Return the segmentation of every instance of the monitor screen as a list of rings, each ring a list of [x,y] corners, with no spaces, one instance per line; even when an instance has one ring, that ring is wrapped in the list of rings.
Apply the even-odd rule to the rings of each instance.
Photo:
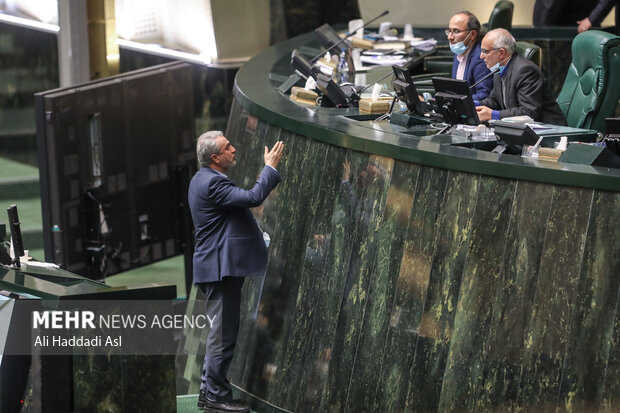
[[[438,109],[444,118],[444,122],[453,125],[459,124],[476,125],[480,123],[475,107],[469,86],[467,81],[448,78],[436,77],[432,78],[434,88],[436,92],[435,97]]]
[[[321,46],[327,50],[337,44],[342,40],[338,34],[330,25],[326,23],[313,31],[317,39]],[[341,42],[340,49],[345,49],[346,47],[345,42]]]
[[[348,106],[349,102],[349,99],[340,86],[335,83],[332,78],[324,74],[320,73],[317,76],[317,85],[323,94],[323,99],[327,98],[333,105],[339,107],[344,106]],[[325,106],[324,104],[321,105]]]
[[[314,77],[313,70],[313,66],[309,60],[304,56],[296,49],[293,49],[291,56],[291,64],[295,71],[300,73],[303,77],[307,78],[310,77]]]
[[[35,95],[37,132],[45,259],[82,276],[97,279],[181,254],[184,240],[190,239],[180,206],[185,202],[187,190],[185,186],[196,167],[192,73],[191,64],[174,62],[66,88],[42,92]]]
[[[408,110],[414,114],[421,116],[424,116],[424,106],[418,95],[417,91],[410,74],[407,68],[393,64],[392,68],[395,75],[395,79],[393,83],[393,88],[399,99],[407,105]]]

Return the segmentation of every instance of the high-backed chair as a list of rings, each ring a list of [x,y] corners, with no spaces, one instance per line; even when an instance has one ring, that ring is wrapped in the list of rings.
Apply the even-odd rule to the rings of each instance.
[[[505,0],[501,0],[496,3],[487,23],[485,25],[489,31],[498,28],[503,28],[510,31],[512,28],[512,21],[513,17],[514,5],[511,1]]]
[[[572,60],[565,80],[557,101],[565,116],[569,126],[574,127],[593,129],[603,132],[605,128],[605,117],[612,117],[620,97],[620,37],[603,31],[592,30],[581,33],[574,38],[572,45]]]
[[[535,44],[523,41],[516,41],[516,51],[521,55],[529,60],[533,62],[540,68],[542,64],[542,55],[541,48]]]

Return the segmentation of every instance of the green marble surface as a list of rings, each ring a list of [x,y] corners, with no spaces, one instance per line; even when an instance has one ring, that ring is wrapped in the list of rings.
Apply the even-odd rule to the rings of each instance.
[[[618,409],[620,360],[618,305],[620,262],[620,193],[498,177],[422,165],[342,147],[293,133],[253,117],[237,102],[233,103],[227,136],[237,148],[238,162],[230,177],[242,186],[250,187],[262,166],[262,147],[283,139],[286,153],[278,168],[284,180],[254,216],[272,236],[267,277],[251,279],[244,285],[240,339],[231,370],[231,380],[250,394],[288,410],[297,412],[434,411],[537,411],[610,412]],[[198,356],[188,368],[196,372],[201,362]]]

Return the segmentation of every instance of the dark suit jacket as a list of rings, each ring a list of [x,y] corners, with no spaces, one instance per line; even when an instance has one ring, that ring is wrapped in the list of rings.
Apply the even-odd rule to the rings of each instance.
[[[485,76],[489,74],[490,72],[483,60],[480,59],[481,49],[481,43],[477,42],[468,56],[465,69],[464,78],[470,86],[473,85]],[[492,77],[489,77],[471,89],[473,99],[479,101],[487,97],[492,89],[493,81]],[[452,78],[456,78],[457,69],[459,63],[455,54],[453,61]]]
[[[193,260],[193,273],[194,283],[213,282],[229,276],[242,277],[264,275],[267,265],[267,251],[262,234],[249,208],[259,206],[281,179],[278,172],[269,166],[265,166],[253,187],[248,190],[240,189],[227,177],[207,167],[201,167],[190,183],[188,194],[189,205],[196,233],[196,242]]]
[[[493,88],[488,98],[480,101],[480,105],[486,106],[494,110],[499,110],[500,119],[507,117],[526,115],[537,121],[559,125],[566,125],[566,120],[559,106],[548,90],[543,74],[535,64],[519,54],[514,53],[502,76],[496,73],[493,77]]]
[[[615,19],[616,33],[620,35],[620,0],[599,0],[594,8],[588,17],[591,22],[595,27],[601,24],[601,23],[614,6],[616,7],[615,15]]]

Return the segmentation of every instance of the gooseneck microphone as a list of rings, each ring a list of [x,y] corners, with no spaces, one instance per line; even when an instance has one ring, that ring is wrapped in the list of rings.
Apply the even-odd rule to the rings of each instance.
[[[353,88],[348,96],[349,103],[356,104],[358,103],[361,98],[362,93],[372,86],[382,81],[388,77],[394,74],[393,72],[390,72],[380,78],[376,81],[372,83],[371,83],[363,88],[358,92],[356,92]]]
[[[388,77],[388,76],[393,75],[394,75],[394,72],[389,72],[376,81],[366,86],[357,93],[360,95],[369,88],[380,82]]]
[[[472,89],[480,83],[496,73],[500,71],[500,68],[496,68],[493,70],[481,79],[472,85],[471,84],[470,89]]]
[[[352,31],[346,34],[346,36],[339,41],[323,51],[310,60],[313,65],[320,57],[334,48],[339,45],[345,42],[349,38],[355,34],[358,30],[363,28],[367,25],[384,16],[388,14],[390,10],[385,10],[384,12],[372,19],[364,23],[359,27]]]

